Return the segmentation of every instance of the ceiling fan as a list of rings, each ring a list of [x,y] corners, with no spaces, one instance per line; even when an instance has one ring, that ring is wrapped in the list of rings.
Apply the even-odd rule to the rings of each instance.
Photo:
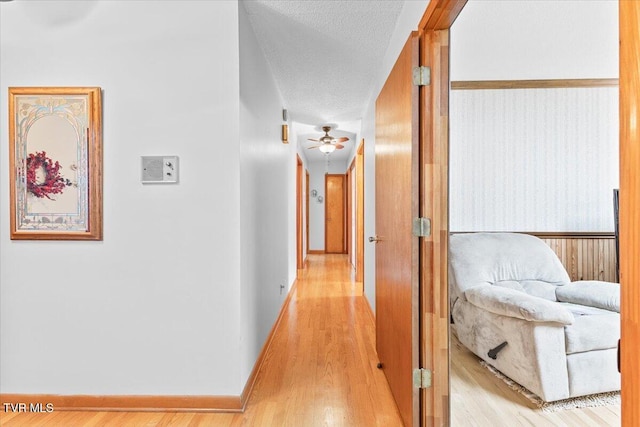
[[[323,126],[322,129],[326,134],[318,139],[309,138],[309,140],[315,142],[320,143],[307,148],[311,149],[318,148],[322,153],[328,154],[332,152],[336,149],[342,149],[345,147],[341,143],[349,140],[349,138],[347,137],[334,138],[327,133],[331,130],[331,126]]]

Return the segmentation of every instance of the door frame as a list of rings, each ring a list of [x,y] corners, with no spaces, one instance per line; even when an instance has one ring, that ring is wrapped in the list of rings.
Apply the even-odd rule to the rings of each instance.
[[[363,270],[364,260],[364,175],[363,171],[364,159],[364,139],[362,139],[356,150],[356,153],[347,171],[347,184],[348,188],[347,201],[347,251],[350,261],[353,260],[352,266],[355,272],[354,279],[356,282],[364,284],[364,274]]]
[[[640,381],[640,363],[637,356],[640,349],[640,265],[637,261],[640,257],[640,3],[635,1],[625,1],[619,0],[620,62],[619,90],[620,98],[620,191],[619,227],[620,233],[621,343],[620,356],[622,379],[622,427],[640,426]]]
[[[348,256],[349,264],[355,269],[354,263],[352,262],[354,253],[353,248],[353,242],[354,230],[353,223],[354,207],[353,202],[354,180],[354,171],[355,163],[353,160],[345,173],[346,197],[345,196],[346,204],[346,219],[345,223],[346,235],[346,252]]]
[[[305,169],[305,186],[306,190],[305,195],[305,228],[306,246],[305,244],[306,249],[305,253],[309,255],[309,219],[310,197],[310,176],[309,171]]]
[[[364,253],[365,249],[364,230],[364,180],[364,159],[365,161],[364,148],[365,140],[363,138],[357,148],[355,162],[356,186],[356,228],[355,232],[356,252],[355,281],[364,284]]]
[[[640,382],[634,380],[640,376],[640,362],[637,358],[640,347],[640,265],[632,261],[640,258],[640,239],[633,236],[640,236],[640,125],[640,36],[640,2],[619,0],[620,65],[619,90],[620,116],[620,208],[621,314],[622,426],[629,427],[640,424]],[[421,361],[426,363],[420,367],[432,370],[434,387],[421,390],[421,426],[449,425],[449,387],[448,368],[444,374],[438,367],[448,366],[449,343],[447,338],[442,348],[434,349],[434,339],[439,323],[433,319],[446,313],[448,319],[448,283],[446,274],[435,289],[428,289],[425,276],[430,274],[431,265],[421,265],[420,290],[422,300],[414,303],[421,303],[420,334]],[[422,136],[421,151],[429,144],[443,148],[448,146],[448,119],[440,114],[443,108],[448,106],[450,78],[447,72],[441,75],[432,71],[432,83],[424,91],[421,113]],[[433,35],[442,30],[448,31],[468,0],[431,0],[419,24],[419,33]],[[431,196],[444,207],[448,205],[448,196],[446,192],[433,196],[427,187],[421,187],[421,198]],[[432,52],[428,56],[433,57],[441,47],[437,37],[425,36],[428,45],[422,47]],[[447,246],[438,247],[440,259],[447,260]],[[447,175],[449,166],[447,159],[440,174]],[[433,132],[433,125],[441,125],[440,132]],[[446,231],[439,227],[433,233]],[[421,176],[425,171],[421,161]],[[421,264],[425,261],[421,254]]]
[[[420,88],[420,158],[419,183],[420,217],[431,218],[431,235],[420,238],[420,248],[419,297],[414,303],[419,305],[420,368],[432,371],[432,387],[420,389],[420,426],[445,426],[450,424],[449,367],[449,315],[448,292],[448,176],[449,161],[448,156],[448,114],[450,78],[449,73],[449,29],[468,0],[431,0],[419,24],[420,44],[420,65],[431,68],[431,83]]]
[[[303,201],[303,187],[302,183],[303,171],[303,163],[299,155],[296,155],[297,160],[296,169],[296,266],[298,271],[304,268],[303,239],[303,228],[304,230],[303,222],[304,222],[302,205]]]

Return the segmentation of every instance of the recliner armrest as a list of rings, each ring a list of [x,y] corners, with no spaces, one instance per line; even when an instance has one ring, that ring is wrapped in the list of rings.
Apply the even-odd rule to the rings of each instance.
[[[620,285],[616,283],[597,281],[577,281],[563,286],[559,286],[556,290],[556,297],[559,301],[566,302],[599,308],[620,313]]]
[[[533,296],[523,292],[508,288],[497,287],[490,285],[481,285],[466,290],[465,293],[466,298],[471,304],[495,314],[512,317],[535,322],[555,322],[564,325],[571,325],[574,321],[573,314],[563,306],[555,302],[541,298]]]

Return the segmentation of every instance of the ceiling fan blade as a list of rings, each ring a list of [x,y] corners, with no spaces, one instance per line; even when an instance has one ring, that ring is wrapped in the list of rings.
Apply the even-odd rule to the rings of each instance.
[[[318,145],[314,145],[307,148],[308,149],[312,149],[320,147],[322,144]]]
[[[344,147],[344,146],[340,144],[337,144],[335,145],[336,149],[343,149]]]
[[[314,139],[308,138],[309,141],[318,142],[320,141],[318,139]]]
[[[345,142],[349,140],[349,138],[347,137],[342,137],[338,138],[335,138],[334,141],[338,143]]]

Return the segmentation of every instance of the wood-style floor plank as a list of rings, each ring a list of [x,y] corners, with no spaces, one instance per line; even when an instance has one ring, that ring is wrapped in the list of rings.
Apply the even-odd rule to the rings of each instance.
[[[82,426],[118,427],[247,426],[335,426],[390,427],[403,425],[382,371],[375,368],[378,362],[375,351],[375,324],[361,290],[352,279],[352,271],[346,255],[309,255],[307,267],[302,273],[292,294],[291,299],[264,362],[244,413],[239,414],[201,413],[68,412],[58,411],[46,414],[20,414],[4,413],[0,407],[0,425],[4,427],[57,426],[71,427]]]

